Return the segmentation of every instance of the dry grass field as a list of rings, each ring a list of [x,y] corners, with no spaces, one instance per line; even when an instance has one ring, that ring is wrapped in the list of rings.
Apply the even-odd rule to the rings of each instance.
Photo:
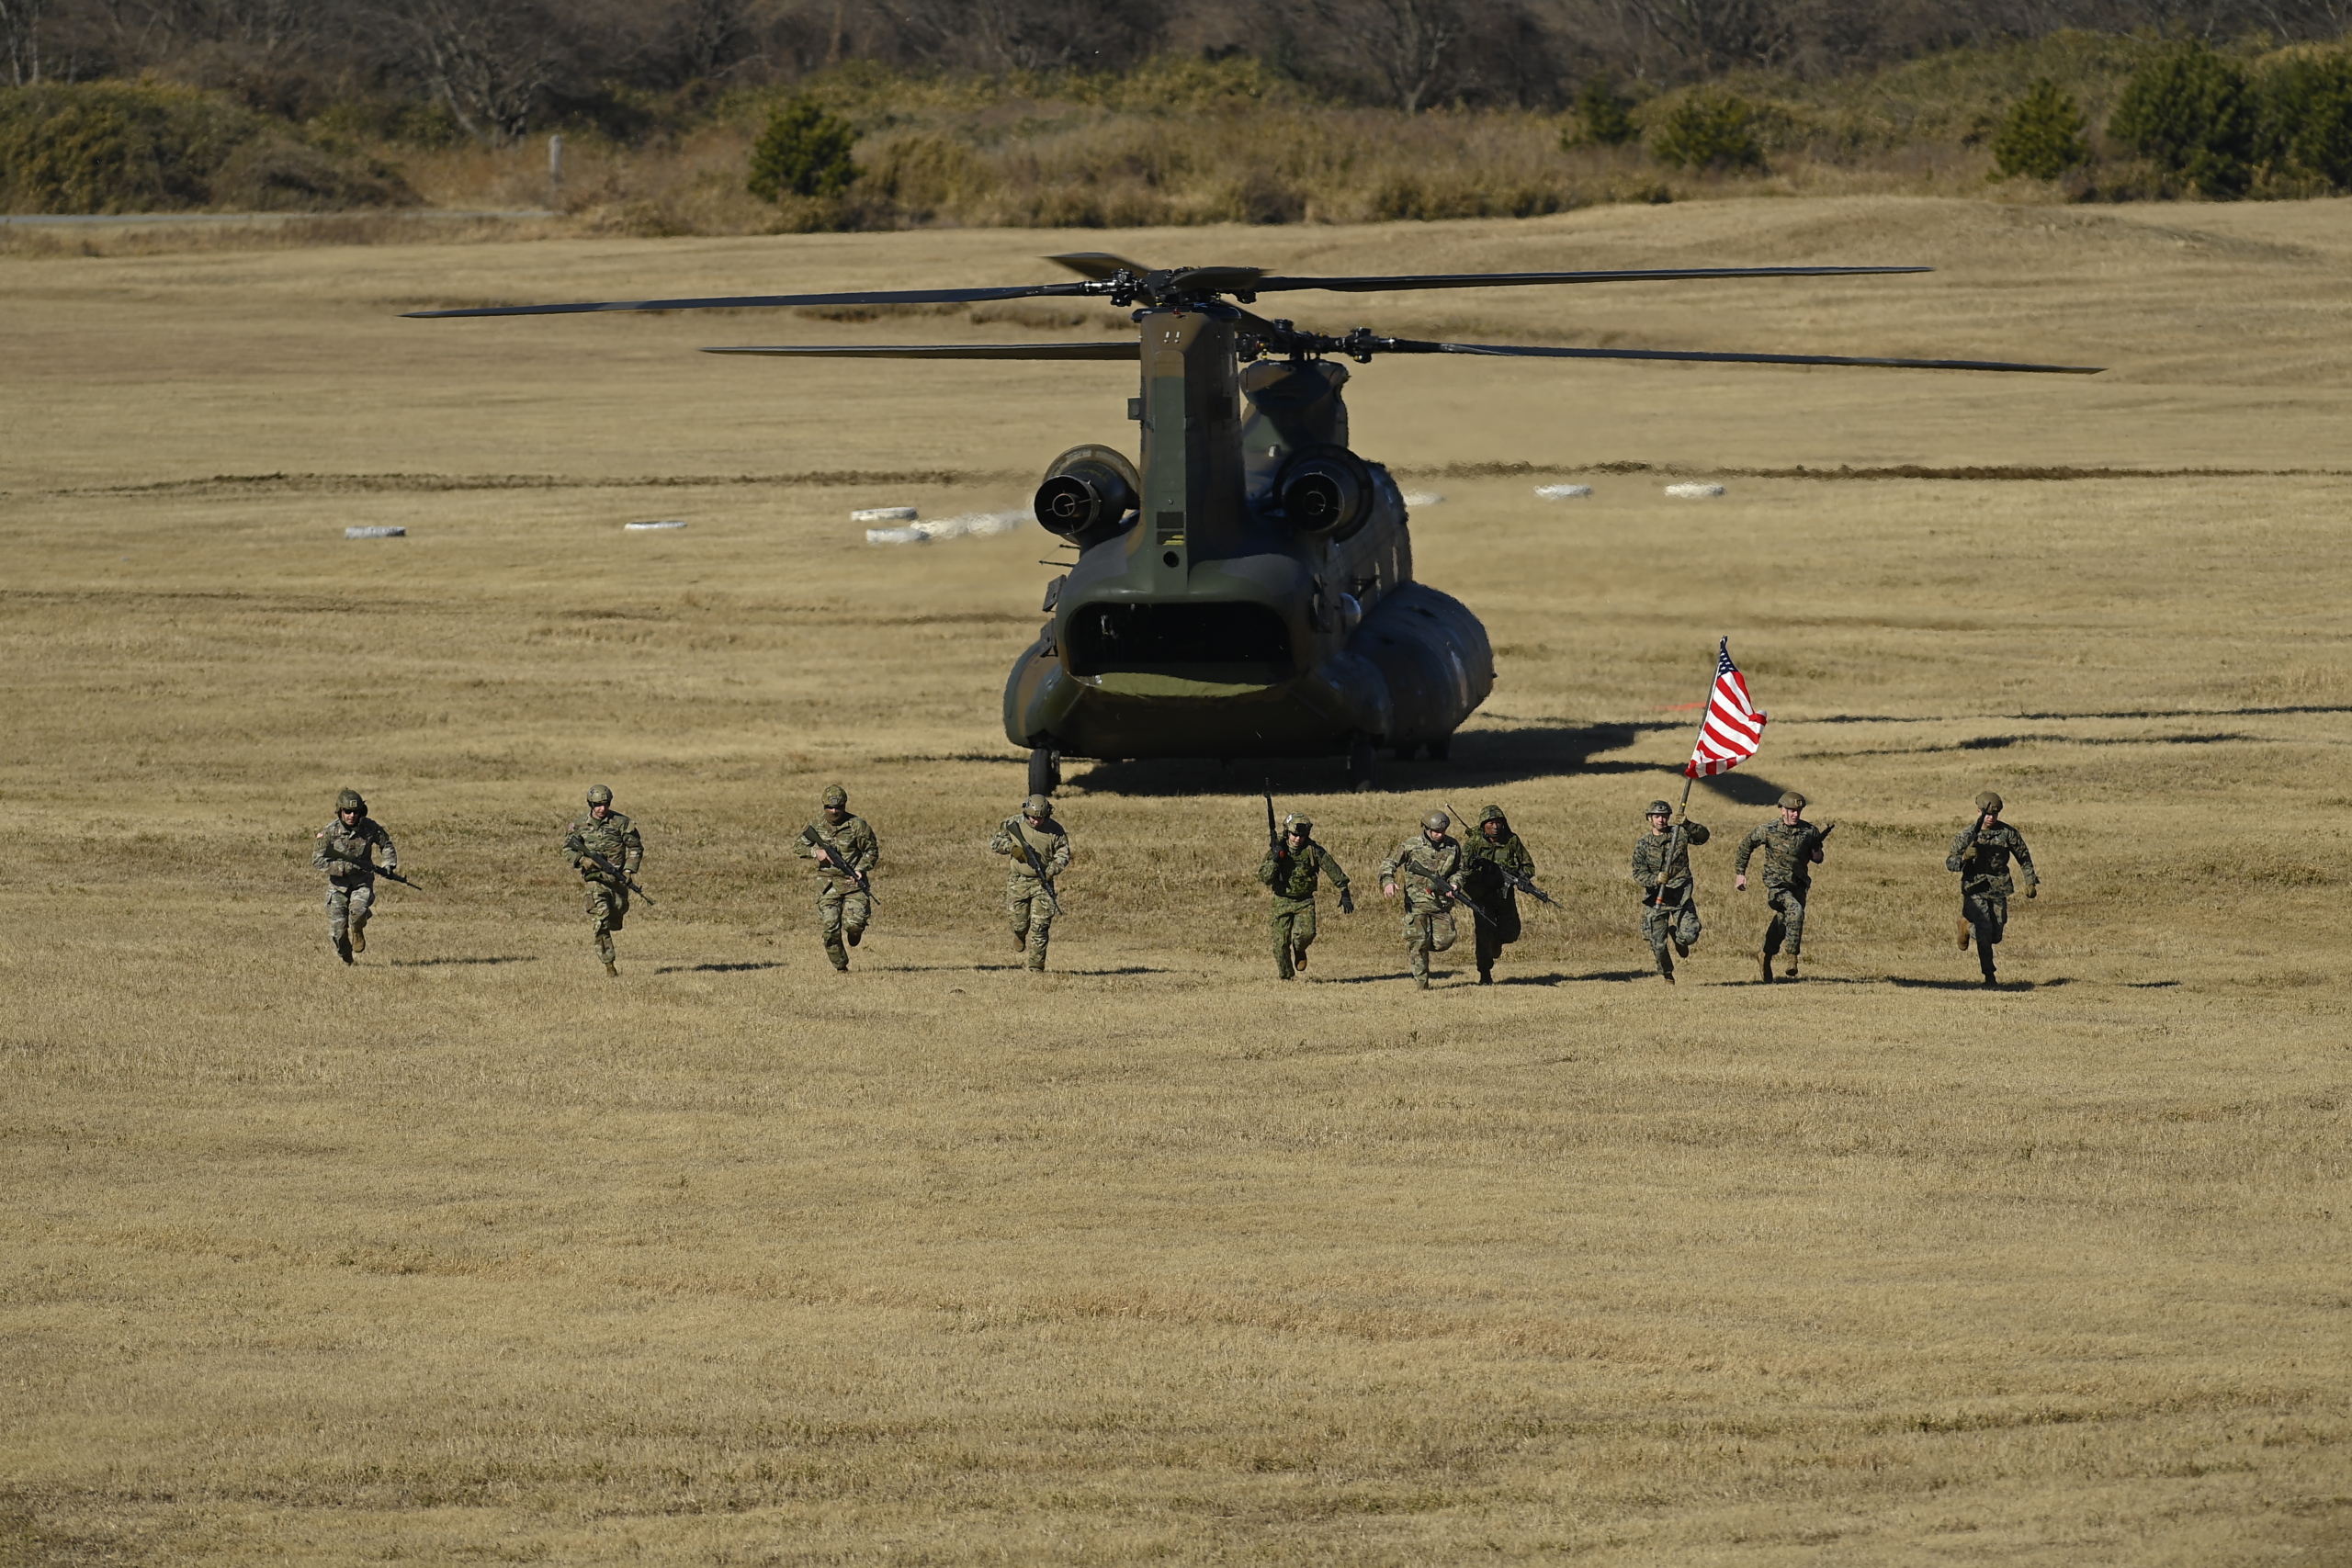
[[[0,255],[0,1562],[2341,1563],[2352,1561],[2351,926],[2352,689],[2352,205],[2077,209],[1862,197],[1600,209],[1519,223],[1064,236],[996,232]],[[1381,361],[1356,373],[1356,446],[1445,500],[1416,511],[1420,573],[1486,616],[1501,682],[1447,762],[1389,764],[1375,794],[1340,795],[1337,762],[1273,770],[1359,881],[1430,805],[1504,803],[1559,895],[1484,990],[1458,965],[1417,995],[1385,907],[1328,920],[1308,982],[1283,986],[1264,951],[1258,768],[1078,767],[1062,802],[1079,852],[1052,975],[1018,970],[984,840],[1023,787],[997,716],[1002,671],[1036,626],[1043,533],[872,548],[848,510],[912,502],[929,517],[1020,505],[1057,450],[1128,438],[1124,367],[786,365],[696,356],[698,344],[1093,334],[1046,312],[846,322],[756,314],[421,322],[395,312],[437,303],[1044,278],[1037,250],[1101,246],[1149,257],[1344,270],[1818,262],[1932,262],[1930,277],[1295,300],[1302,321],[1473,338],[2040,357],[2114,367],[2097,379]],[[1775,718],[1755,763],[1693,799],[1706,941],[1674,990],[1649,977],[1624,869],[1643,802],[1669,789],[1723,634]],[[1785,786],[1835,823],[1801,984],[1753,984],[1758,897],[1731,892],[1730,846]],[[1954,948],[1945,846],[1982,787],[2002,790],[2049,883],[2016,913],[1997,995]],[[884,838],[878,921],[846,978],[826,968],[785,841],[838,779]],[[390,887],[356,970],[329,953],[308,842],[345,783],[364,789],[426,894]],[[641,823],[651,892],[603,977],[557,840],[594,781]],[[1673,474],[1723,478],[1721,500],[1669,502]],[[1551,478],[1594,483],[1589,501],[1537,501]]]

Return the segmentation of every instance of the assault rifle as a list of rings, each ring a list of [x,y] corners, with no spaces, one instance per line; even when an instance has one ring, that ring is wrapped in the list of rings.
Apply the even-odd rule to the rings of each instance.
[[[1500,927],[1501,923],[1496,917],[1475,900],[1456,883],[1430,875],[1427,879],[1433,891],[1448,900],[1467,906],[1480,919],[1485,920],[1491,926]]]
[[[1009,818],[1005,826],[1020,847],[1023,855],[1033,874],[1046,891],[1049,903],[1057,917],[1061,912],[1057,891],[1040,859],[1027,840],[1023,829],[1024,823],[1022,818]]]
[[[650,905],[657,902],[618,865],[594,852],[582,850],[582,857],[590,863],[607,883],[624,887],[641,897]]]
[[[828,864],[853,882],[860,894],[867,897],[870,903],[879,903],[875,898],[867,877],[846,860],[835,854],[830,845],[809,833],[806,840],[817,852],[823,863]]]
[[[364,858],[356,856],[327,844],[322,851],[327,857],[420,891],[424,890],[390,867],[375,864]]]
[[[1498,873],[1509,887],[1527,894],[1548,906],[1558,907],[1555,900],[1529,878],[1498,861],[1482,861],[1478,863]],[[1469,834],[1464,835],[1464,862],[1470,858],[1468,849]],[[1449,802],[1447,808],[1458,821],[1466,820],[1453,810]],[[1471,830],[1483,837],[1483,827]]]

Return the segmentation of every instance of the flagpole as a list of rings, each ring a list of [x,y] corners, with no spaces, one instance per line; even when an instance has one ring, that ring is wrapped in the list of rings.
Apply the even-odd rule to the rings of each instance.
[[[1664,892],[1684,835],[1688,801],[1696,778],[1695,762],[1699,743],[1704,737],[1709,704],[1713,701],[1713,678],[1711,674],[1708,700],[1702,703],[1702,716],[1698,734],[1694,739],[1692,760],[1684,765],[1685,784],[1679,814],[1683,820],[1675,823],[1668,852],[1661,869],[1654,907],[1663,911]],[[1719,661],[1727,655],[1727,635],[1719,639]]]

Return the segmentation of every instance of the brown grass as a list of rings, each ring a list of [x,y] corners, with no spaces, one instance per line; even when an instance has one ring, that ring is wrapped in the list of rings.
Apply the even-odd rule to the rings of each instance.
[[[1297,303],[1302,320],[1735,347],[2044,355],[2117,367],[2096,381],[1379,362],[1356,373],[1357,445],[1447,495],[1416,516],[1421,572],[1486,616],[1503,679],[1448,764],[1396,764],[1373,796],[1337,795],[1334,765],[1276,770],[1359,878],[1430,803],[1508,805],[1566,908],[1534,914],[1498,987],[1409,991],[1386,913],[1332,919],[1305,987],[1267,974],[1254,769],[1098,768],[1064,792],[1080,854],[1052,976],[1011,970],[984,835],[1022,785],[995,719],[1002,669],[1035,626],[1042,534],[870,549],[850,507],[1001,508],[1061,446],[1122,435],[1122,371],[709,361],[696,344],[966,336],[954,319],[398,321],[417,301],[1046,276],[1019,233],[424,246],[0,261],[7,745],[0,754],[1,1561],[1547,1562],[2330,1562],[2347,1551],[2345,755],[2352,738],[2340,468],[2345,240],[2329,204],[2140,214],[1860,199],[1613,209],[1528,222],[1105,235],[1122,253],[1343,268],[1926,259],[1928,278]],[[1697,856],[1711,934],[1676,992],[1646,980],[1623,869],[1642,801],[1668,787],[1721,632],[1775,716],[1762,757],[1693,807],[1726,836]],[[1747,984],[1755,902],[1729,891],[1728,840],[1789,785],[1837,822],[1803,985]],[[885,839],[881,919],[845,981],[825,970],[781,840],[838,777]],[[1997,997],[1952,948],[1944,843],[1982,786],[2003,789],[2050,882],[2017,916]],[[325,953],[307,840],[342,783],[365,788],[429,896],[392,889],[356,972]],[[596,972],[554,837],[595,779],[644,824],[656,908],[631,918],[617,985]],[[1669,502],[1640,464],[1681,473],[1773,469],[1712,502]],[[1542,503],[1531,484],[1608,463],[1589,501]],[[1840,464],[1928,476],[1815,483]],[[1954,474],[2100,469],[2064,484]]]

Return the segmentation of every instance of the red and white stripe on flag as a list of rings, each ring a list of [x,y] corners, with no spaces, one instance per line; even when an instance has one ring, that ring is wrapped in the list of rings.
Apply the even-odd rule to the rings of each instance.
[[[1726,639],[1720,641],[1718,668],[1690,761],[1683,771],[1692,778],[1723,774],[1755,754],[1769,716],[1754,706],[1744,679],[1729,657]]]

